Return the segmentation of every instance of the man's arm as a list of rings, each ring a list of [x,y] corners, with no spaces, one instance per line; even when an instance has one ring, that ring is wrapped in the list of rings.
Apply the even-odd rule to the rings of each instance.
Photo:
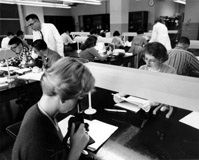
[[[190,63],[190,65],[192,69],[192,74],[191,72],[192,75],[190,76],[199,77],[199,60],[193,55],[192,55]]]
[[[53,33],[53,35],[56,41],[57,52],[63,57],[64,57],[64,53],[63,52],[64,48],[63,45],[63,41],[58,31],[54,25],[52,23],[51,25],[51,29]]]

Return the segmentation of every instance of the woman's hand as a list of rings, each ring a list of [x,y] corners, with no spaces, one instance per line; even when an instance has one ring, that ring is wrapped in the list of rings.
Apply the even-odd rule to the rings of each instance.
[[[79,127],[78,129],[75,133],[75,125],[73,122],[70,135],[70,142],[71,148],[70,153],[68,159],[71,160],[75,160],[79,159],[80,156],[82,152],[85,148],[89,141],[89,136],[86,131],[83,122]]]
[[[120,92],[120,93],[113,94],[113,99],[115,103],[119,103],[125,100],[121,99],[125,96],[127,95],[125,94],[124,94]]]

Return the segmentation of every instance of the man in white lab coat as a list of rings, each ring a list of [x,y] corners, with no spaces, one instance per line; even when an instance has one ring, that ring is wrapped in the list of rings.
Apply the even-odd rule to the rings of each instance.
[[[151,38],[149,42],[157,42],[161,43],[165,46],[167,50],[170,50],[171,48],[171,42],[168,34],[168,30],[162,19],[159,19],[158,21],[157,19],[153,27],[152,34]]]
[[[63,42],[61,37],[57,29],[53,24],[49,23],[41,23],[37,15],[33,14],[29,14],[31,15],[26,16],[26,18],[25,18],[29,27],[33,30],[33,42],[38,39],[43,39],[46,43],[48,47],[49,48],[57,52],[63,57],[64,55],[63,50],[64,52]]]

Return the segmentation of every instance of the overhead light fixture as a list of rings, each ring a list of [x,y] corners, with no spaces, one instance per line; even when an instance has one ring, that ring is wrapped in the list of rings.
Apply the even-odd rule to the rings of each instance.
[[[9,4],[15,4],[15,2],[11,0],[0,0],[0,3]]]
[[[177,3],[184,4],[185,5],[186,4],[186,0],[172,0]]]
[[[54,0],[53,3],[47,2],[43,2],[39,0],[0,0],[0,3],[9,4],[25,5],[32,6],[48,7],[61,8],[72,8],[67,4],[74,3],[88,4],[95,5],[101,5],[101,1],[99,0]],[[63,2],[63,4],[57,3],[55,2],[61,2],[59,1]]]
[[[66,3],[75,3],[88,4],[97,5],[101,5],[101,1],[97,0],[60,0],[58,1],[62,1]]]
[[[9,4],[25,5],[30,6],[46,7],[60,8],[64,8],[67,9],[71,8],[71,7],[65,4],[60,4],[50,3],[38,1],[29,1],[25,0],[27,1],[23,0],[0,0],[0,3]]]

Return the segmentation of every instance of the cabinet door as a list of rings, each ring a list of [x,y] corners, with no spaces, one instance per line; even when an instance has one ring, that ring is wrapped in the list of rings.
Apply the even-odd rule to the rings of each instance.
[[[137,12],[129,12],[129,32],[135,32],[139,29],[143,29],[146,33],[148,29],[147,25],[148,27],[148,11],[141,11]]]

